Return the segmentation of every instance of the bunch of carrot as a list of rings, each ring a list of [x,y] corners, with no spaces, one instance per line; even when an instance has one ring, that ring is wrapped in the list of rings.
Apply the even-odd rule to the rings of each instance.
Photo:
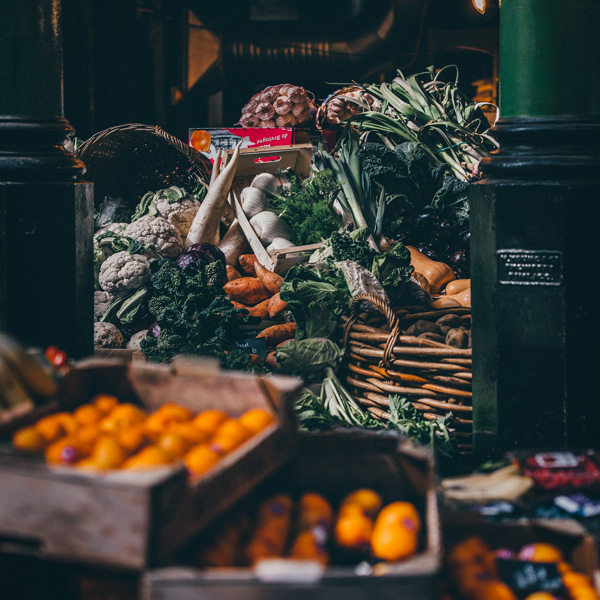
[[[239,264],[244,272],[244,276],[231,265],[227,265],[227,282],[224,286],[224,291],[232,301],[235,307],[247,310],[250,315],[258,317],[263,320],[283,320],[285,311],[289,308],[287,303],[282,300],[279,294],[283,278],[279,275],[266,269],[257,259],[254,254],[244,254],[239,257]],[[294,338],[297,325],[293,322],[282,322],[265,328],[256,336],[264,339],[268,349],[273,349],[280,343]]]

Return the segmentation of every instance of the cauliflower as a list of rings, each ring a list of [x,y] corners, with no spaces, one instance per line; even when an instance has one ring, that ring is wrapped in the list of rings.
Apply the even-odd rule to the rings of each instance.
[[[94,322],[94,346],[100,348],[122,348],[124,342],[124,338],[122,333],[114,324],[106,322]]]
[[[128,349],[135,350],[141,350],[140,341],[145,338],[148,330],[142,330],[137,332],[132,335],[126,346]]]
[[[154,217],[146,215],[128,225],[124,231],[123,235],[131,238],[145,245],[153,245],[161,256],[165,258],[174,258],[183,252],[183,243],[178,231],[170,222],[161,217]]]
[[[113,298],[108,292],[104,291],[94,291],[94,320],[98,321],[102,315],[103,315],[113,302]]]
[[[148,282],[151,276],[149,260],[145,256],[138,254],[131,254],[126,251],[121,251],[112,255],[105,260],[100,268],[99,277],[99,283],[102,289],[110,294],[115,295],[123,294],[130,290],[136,290]]]
[[[200,202],[189,195],[178,202],[170,202],[168,198],[162,196],[158,193],[155,197],[155,204],[160,216],[168,220],[178,231],[182,239],[186,238],[189,230],[196,214],[200,206]]]

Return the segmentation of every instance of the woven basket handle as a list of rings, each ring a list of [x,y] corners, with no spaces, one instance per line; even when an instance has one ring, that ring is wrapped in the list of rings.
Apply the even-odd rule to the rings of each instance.
[[[359,313],[359,306],[362,301],[367,301],[374,305],[386,318],[390,329],[390,333],[384,349],[382,361],[385,367],[389,367],[390,360],[392,356],[394,347],[400,332],[400,324],[390,305],[375,294],[369,293],[362,293],[353,298],[350,318],[348,320],[344,329],[344,348],[347,349],[351,327],[355,324],[358,319]]]

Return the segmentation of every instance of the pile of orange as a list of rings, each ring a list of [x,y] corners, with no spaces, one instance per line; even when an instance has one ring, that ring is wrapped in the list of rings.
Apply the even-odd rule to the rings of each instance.
[[[414,505],[408,502],[393,502],[384,506],[380,494],[369,488],[360,488],[345,496],[336,512],[330,501],[320,494],[312,491],[304,492],[297,501],[286,493],[279,493],[260,501],[251,519],[238,519],[235,514],[227,520],[227,526],[220,526],[204,537],[204,544],[195,561],[202,566],[241,566],[254,565],[259,559],[277,557],[290,557],[296,559],[309,559],[329,565],[331,553],[348,555],[341,560],[371,556],[389,561],[398,561],[410,557],[417,551],[420,526],[420,517]],[[244,531],[231,532],[228,526],[233,521],[244,522]],[[238,550],[234,550],[232,540],[236,543]]]
[[[600,596],[596,591],[590,578],[583,574],[577,572],[566,562],[560,549],[552,544],[539,542],[525,545],[517,553],[507,549],[497,550],[491,549],[482,537],[473,536],[464,540],[452,548],[446,556],[446,561],[450,583],[462,600],[518,600],[518,594],[498,578],[496,560],[498,556],[531,562],[556,563],[562,579],[562,583],[568,594],[569,600],[600,600]],[[524,600],[557,600],[550,592],[540,590],[530,593]]]
[[[32,426],[17,430],[12,439],[15,449],[28,452],[43,452],[48,463],[54,465],[67,465],[99,471],[114,469],[146,469],[183,462],[192,476],[202,475],[217,464],[222,458],[275,421],[273,414],[264,409],[254,407],[235,419],[220,409],[207,409],[197,414],[173,402],[167,402],[151,414],[131,403],[122,403],[113,395],[101,394],[72,412],[60,412],[44,417]]]

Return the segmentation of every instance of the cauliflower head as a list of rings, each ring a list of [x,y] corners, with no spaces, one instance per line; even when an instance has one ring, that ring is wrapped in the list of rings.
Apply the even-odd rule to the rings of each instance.
[[[172,202],[166,197],[157,194],[155,197],[155,204],[159,214],[175,227],[179,233],[182,239],[186,238],[195,216],[200,206],[200,202],[191,196],[183,198],[177,202]]]
[[[161,256],[165,258],[174,258],[183,252],[183,242],[177,228],[164,218],[147,215],[127,225],[124,231],[123,235],[131,238],[145,245],[153,245]]]
[[[114,324],[106,322],[94,322],[94,347],[101,348],[122,348],[124,343],[124,338],[122,333]]]
[[[98,229],[94,232],[94,240],[101,235],[109,231],[118,234],[122,234],[128,224],[129,223],[110,223]]]
[[[112,304],[113,300],[112,296],[108,292],[104,291],[94,291],[94,320],[97,322],[110,306]]]
[[[120,251],[107,258],[102,264],[100,270],[98,279],[102,290],[112,295],[117,295],[127,293],[127,291],[138,289],[149,281],[151,274],[149,261],[144,255],[136,254],[131,254],[126,251]]]

